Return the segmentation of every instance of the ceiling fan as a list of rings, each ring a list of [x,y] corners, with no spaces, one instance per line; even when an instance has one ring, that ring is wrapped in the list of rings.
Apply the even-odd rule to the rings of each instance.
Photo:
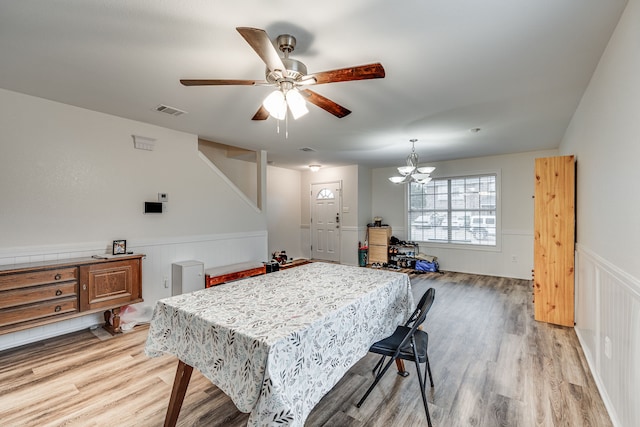
[[[296,43],[295,37],[288,34],[279,35],[275,42],[284,56],[280,56],[265,31],[261,29],[246,27],[237,27],[236,29],[265,63],[267,67],[264,80],[247,80],[213,79],[202,80],[184,79],[179,81],[186,86],[230,85],[272,86],[277,89],[268,96],[251,120],[265,120],[271,115],[280,120],[286,117],[287,107],[295,119],[307,112],[305,100],[321,108],[339,118],[347,116],[351,111],[331,100],[305,87],[312,85],[357,80],[381,78],[385,77],[384,67],[379,63],[375,63],[308,74],[305,64],[288,56],[294,50]]]

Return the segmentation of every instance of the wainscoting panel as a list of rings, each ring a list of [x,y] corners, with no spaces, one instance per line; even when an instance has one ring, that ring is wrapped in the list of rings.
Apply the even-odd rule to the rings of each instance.
[[[205,268],[216,267],[246,261],[268,261],[270,258],[267,247],[267,231],[252,232],[191,236],[162,239],[127,241],[127,250],[147,255],[143,261],[143,293],[144,302],[138,305],[154,307],[157,300],[171,296],[171,263],[189,260],[198,260],[204,263]],[[89,256],[106,253],[104,242],[72,245],[61,245],[57,247],[27,248],[0,248],[0,265],[5,265],[50,260],[58,260]],[[14,347],[90,327],[104,322],[102,313],[93,314],[0,336],[0,350]]]
[[[614,425],[627,427],[640,425],[640,406],[637,401],[640,394],[640,281],[622,271],[586,248],[577,245],[577,263],[576,300],[578,309],[576,313],[576,331]]]
[[[361,228],[353,226],[342,226],[341,231],[341,251],[340,262],[343,264],[356,266],[359,264],[358,251],[358,241],[361,241]]]

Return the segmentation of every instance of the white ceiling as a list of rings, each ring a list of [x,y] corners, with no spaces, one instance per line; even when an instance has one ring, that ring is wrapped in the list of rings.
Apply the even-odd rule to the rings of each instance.
[[[409,138],[417,138],[416,149],[423,162],[556,148],[580,99],[626,3],[626,0],[413,0],[394,2],[387,0],[327,0],[320,2],[179,0],[0,0],[0,87],[106,113],[192,133],[209,140],[250,149],[267,149],[269,160],[281,167],[302,168],[311,163],[333,166],[357,163],[377,167],[402,164],[410,150]],[[264,64],[236,30],[238,26],[262,28],[273,38],[282,33],[292,33],[299,41],[291,57],[304,62],[310,73],[381,61],[387,73],[384,79],[335,83],[316,86],[312,89],[354,112],[341,120],[311,104],[309,115],[288,124],[289,138],[276,132],[276,120],[254,121],[250,120],[271,88],[246,86],[183,87],[178,79],[264,79]],[[189,112],[177,118],[153,111],[161,103]],[[304,146],[315,150],[312,154],[298,150]],[[479,134],[468,130],[481,127]]]

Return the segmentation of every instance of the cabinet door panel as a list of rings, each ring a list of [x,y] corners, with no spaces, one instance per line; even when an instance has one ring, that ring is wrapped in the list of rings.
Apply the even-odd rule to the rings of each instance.
[[[103,263],[84,266],[80,267],[80,306],[82,311],[128,304],[140,300],[142,294],[136,285],[140,283],[140,259]]]
[[[379,263],[384,263],[388,262],[388,250],[386,246],[373,246],[369,245],[369,262],[372,263],[376,262]]]
[[[385,227],[381,228],[370,227],[368,230],[369,234],[369,245],[388,245],[389,240],[390,236],[390,228]]]

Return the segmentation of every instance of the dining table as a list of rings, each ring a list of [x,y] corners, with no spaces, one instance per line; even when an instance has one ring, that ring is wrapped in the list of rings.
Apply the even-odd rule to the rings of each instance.
[[[192,371],[196,369],[227,395],[241,412],[250,413],[247,426],[302,426],[312,409],[334,386],[354,364],[367,354],[371,344],[389,335],[409,317],[415,305],[409,276],[405,273],[322,262],[313,262],[308,264],[159,300],[155,306],[144,351],[151,358],[170,353],[178,358],[178,365],[165,420],[165,427],[176,424]]]

